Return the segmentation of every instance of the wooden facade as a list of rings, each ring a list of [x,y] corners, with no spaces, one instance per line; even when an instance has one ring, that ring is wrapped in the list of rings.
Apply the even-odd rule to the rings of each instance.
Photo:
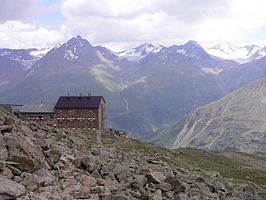
[[[105,99],[101,96],[61,96],[58,100],[55,106],[56,127],[61,128],[84,128],[96,130],[100,130],[104,129],[104,121],[105,103]]]

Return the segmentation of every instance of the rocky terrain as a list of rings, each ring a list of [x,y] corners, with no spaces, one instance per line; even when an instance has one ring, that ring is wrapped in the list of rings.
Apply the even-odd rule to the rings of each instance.
[[[84,130],[63,131],[46,126],[41,126],[34,123],[24,123],[0,107],[0,199],[35,200],[52,200],[95,199],[109,200],[145,199],[160,200],[165,199],[186,200],[215,199],[248,200],[265,198],[266,190],[266,160],[245,154],[208,152],[190,149],[169,150],[128,138],[117,134],[110,130],[102,132],[95,132]]]

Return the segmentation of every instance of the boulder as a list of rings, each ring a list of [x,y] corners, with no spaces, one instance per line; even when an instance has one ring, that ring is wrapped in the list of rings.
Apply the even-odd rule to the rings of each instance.
[[[76,168],[80,168],[81,166],[81,162],[83,158],[81,157],[76,157],[73,162],[73,163]]]
[[[162,200],[162,194],[161,190],[156,190],[152,197],[152,200]]]
[[[96,161],[95,157],[90,155],[88,155],[86,156],[76,157],[73,162],[74,166],[81,169],[88,171],[91,173],[97,168]]]
[[[31,141],[30,142],[28,138],[17,138],[10,136],[4,136],[4,140],[6,143],[8,150],[9,155],[8,160],[19,164],[15,166],[17,167],[17,168],[23,171],[29,172],[33,172],[38,169],[39,169],[44,165],[45,159],[45,158],[40,150],[35,147]]]
[[[15,199],[20,196],[24,194],[26,192],[25,187],[21,184],[15,182],[8,179],[2,178],[0,178],[0,199],[2,200],[11,199]]]
[[[6,167],[4,167],[0,173],[0,176],[5,176],[5,178],[11,179],[13,176],[12,171]]]
[[[147,174],[146,173],[146,178],[147,178],[149,182],[156,183],[160,183],[164,181],[165,179],[165,177],[162,173],[158,172],[151,172]]]
[[[117,164],[113,171],[118,182],[125,181],[126,181],[127,177],[128,177],[132,174],[131,173],[127,166],[123,165],[119,163],[120,164]]]
[[[8,157],[8,152],[6,148],[6,144],[4,140],[3,141],[3,137],[0,133],[0,160],[2,161],[6,161]]]
[[[172,185],[173,189],[173,190],[175,193],[184,192],[186,191],[186,188],[183,183],[176,178],[177,177],[172,176],[168,176],[165,180],[165,182],[166,182]]]
[[[44,187],[52,185],[55,180],[55,178],[50,171],[44,168],[42,168],[40,169],[35,172],[36,176],[35,177],[36,181],[39,186],[44,186]]]
[[[7,166],[12,172],[15,176],[20,176],[22,172],[18,169],[15,167],[11,165],[7,164]]]
[[[173,188],[174,187],[170,184],[166,182],[162,182],[160,183],[155,187],[157,188],[163,191],[163,192],[167,192],[172,190]]]
[[[11,117],[5,117],[4,119],[4,123],[3,124],[5,125],[9,125],[13,126],[14,122],[14,119]]]
[[[136,175],[135,173],[134,178],[134,179],[132,183],[131,182],[131,186],[133,189],[137,189],[141,190],[147,182],[147,178],[143,175]]]
[[[76,178],[77,181],[81,183],[84,187],[92,188],[94,185],[95,187],[97,182],[96,179],[91,176],[86,176],[88,175],[80,174],[82,175],[78,175]]]
[[[27,174],[26,175],[26,176],[21,183],[22,184],[26,187],[27,191],[35,191],[38,187],[38,185],[37,180],[35,175]]]
[[[61,156],[61,154],[59,150],[55,149],[50,149],[44,152],[44,153],[47,158],[47,161],[49,165],[53,168],[55,167],[55,165],[59,160]]]

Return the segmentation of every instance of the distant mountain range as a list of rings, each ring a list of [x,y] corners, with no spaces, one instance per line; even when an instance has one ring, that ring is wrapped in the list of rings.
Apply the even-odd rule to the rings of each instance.
[[[152,137],[155,131],[165,125],[180,119],[193,110],[201,106],[218,99],[242,85],[265,75],[264,57],[247,64],[240,64],[232,60],[223,59],[209,54],[196,41],[190,41],[183,45],[175,45],[168,47],[143,44],[135,48],[118,53],[101,46],[93,46],[86,40],[78,36],[62,44],[49,49],[23,49],[19,50],[9,49],[0,49],[0,103],[20,103],[44,101],[55,102],[58,96],[69,93],[73,95],[92,93],[92,95],[103,95],[107,103],[107,125],[126,130],[134,137],[145,139]]]
[[[209,54],[226,59],[234,60],[240,63],[245,63],[259,59],[265,56],[266,54],[266,46],[260,47],[262,46],[254,45],[246,45],[240,46],[233,45],[229,43],[221,43],[223,44],[219,44],[206,49]]]
[[[219,100],[198,108],[190,113],[184,118],[158,131],[158,135],[152,139],[153,142],[164,145],[171,148],[186,147],[194,147],[214,150],[237,151],[251,153],[266,156],[266,78],[262,78],[251,83],[227,95]]]

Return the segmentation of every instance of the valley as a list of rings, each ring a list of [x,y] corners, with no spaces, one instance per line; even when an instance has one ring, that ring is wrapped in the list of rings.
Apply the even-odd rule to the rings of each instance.
[[[252,81],[264,76],[266,72],[264,57],[245,64],[240,64],[236,61],[219,58],[209,54],[195,41],[189,41],[183,45],[174,45],[167,47],[161,45],[143,44],[138,47],[118,53],[101,46],[93,46],[86,40],[78,36],[62,44],[46,50],[37,51],[36,49],[20,50],[2,49],[0,59],[0,70],[2,78],[0,90],[0,103],[14,103],[18,104],[39,102],[41,101],[54,103],[59,95],[65,95],[69,93],[73,95],[92,93],[94,95],[104,96],[107,102],[107,115],[106,126],[126,130],[131,137],[158,142],[162,145],[168,145],[172,137],[165,128],[161,133],[161,128],[182,118],[195,109],[219,99],[234,90]]]

